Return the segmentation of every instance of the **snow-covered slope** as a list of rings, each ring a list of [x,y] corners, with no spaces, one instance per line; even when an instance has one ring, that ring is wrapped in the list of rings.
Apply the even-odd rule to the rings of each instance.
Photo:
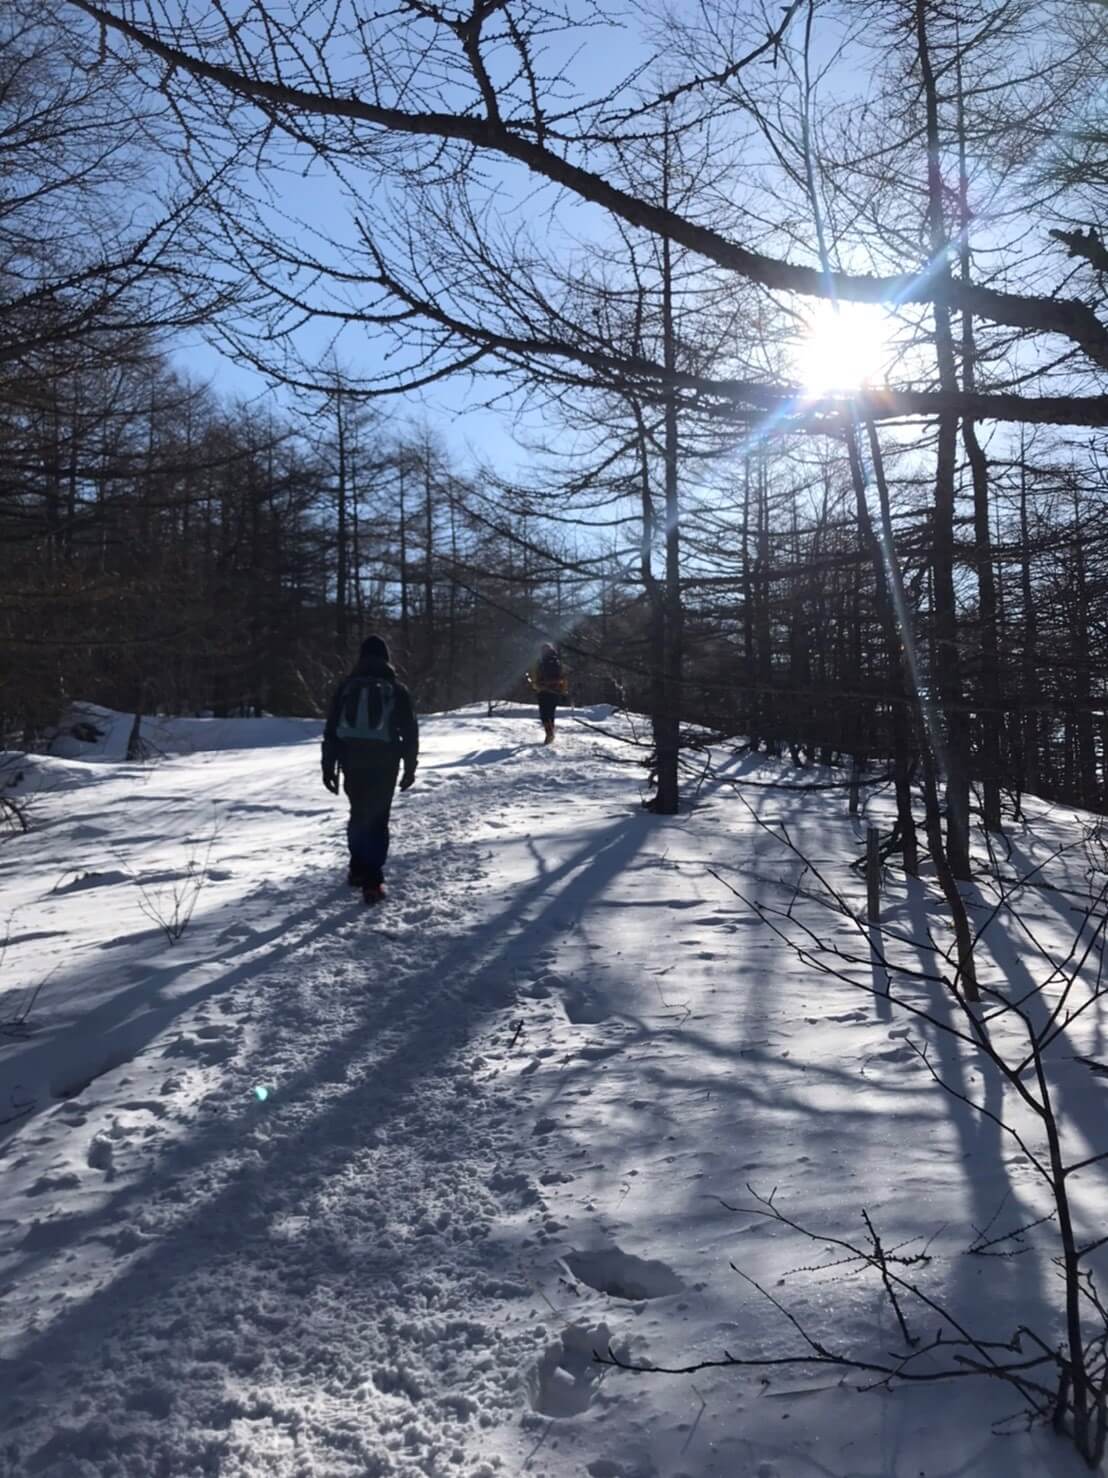
[[[556,751],[542,749],[533,718],[468,711],[426,719],[418,786],[396,800],[390,901],[369,913],[343,883],[342,806],[319,785],[317,726],[262,720],[168,725],[159,762],[56,758],[42,762],[36,831],[0,847],[1,1016],[10,1024],[0,1041],[2,1345],[0,1473],[65,1478],[362,1478],[378,1475],[645,1478],[1075,1474],[1082,1470],[1061,1441],[1041,1432],[996,1439],[989,1424],[1014,1408],[1012,1393],[976,1384],[857,1394],[835,1369],[705,1370],[690,1376],[637,1375],[597,1365],[594,1350],[662,1364],[796,1351],[796,1332],[731,1266],[739,1266],[839,1350],[882,1353],[899,1345],[888,1303],[847,1269],[812,1273],[822,1254],[753,1213],[748,1184],[818,1231],[855,1237],[865,1207],[889,1243],[930,1238],[932,1286],[983,1334],[1006,1337],[1024,1315],[1051,1330],[1045,1253],[992,1261],[963,1253],[990,1217],[1015,1226],[1041,1210],[1029,1169],[989,1125],[936,1089],[903,1038],[907,1026],[846,985],[810,973],[707,869],[759,893],[788,872],[788,861],[717,778],[702,786],[693,815],[659,820],[640,810],[640,777],[608,734],[564,720]],[[860,836],[840,790],[750,789],[749,797],[848,886]],[[1033,862],[1074,822],[1041,808],[1018,844]],[[892,887],[890,917],[926,922],[930,894]],[[1105,1105],[1076,1095],[1067,1106],[1096,1142]],[[1064,933],[1066,901],[1042,895],[1035,926]],[[729,778],[779,780],[777,765],[722,760]],[[192,907],[191,921],[174,943],[162,928]]]

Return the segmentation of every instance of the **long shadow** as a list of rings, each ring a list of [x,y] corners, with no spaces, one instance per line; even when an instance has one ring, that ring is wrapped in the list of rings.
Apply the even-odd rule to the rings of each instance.
[[[795,791],[777,792],[767,789],[758,791],[746,797],[757,819],[762,820],[765,807],[772,802],[777,806],[777,819],[787,827],[794,830],[798,816],[801,821],[809,820],[807,805],[802,794]],[[756,861],[765,856],[778,858],[799,876],[803,869],[803,862],[766,832],[760,830],[755,833],[755,844],[752,855]],[[881,1021],[891,1020],[892,1012],[886,993],[884,971],[874,962],[871,966],[871,989],[877,1018]],[[749,991],[745,1018],[748,1029],[764,1028],[767,997],[765,990],[759,992]],[[772,888],[783,897],[788,890],[788,881],[756,876],[759,886]],[[853,830],[849,818],[834,818],[844,830]],[[743,767],[750,768],[751,757],[743,757]],[[863,946],[864,938],[860,933],[854,943]],[[749,872],[749,861],[744,861],[742,870]]]
[[[60,1096],[71,1094],[88,1082],[140,1054],[180,1016],[200,1004],[267,970],[293,948],[305,948],[365,910],[345,901],[350,897],[345,889],[322,901],[315,899],[271,929],[234,944],[208,962],[189,957],[165,967],[132,966],[139,976],[128,988],[116,991],[100,1005],[29,1041],[22,1050],[6,1055],[0,1067],[5,1090],[14,1094],[19,1087],[48,1081],[52,1096],[36,1103],[36,1108],[8,1131],[16,1137]],[[177,980],[206,963],[219,964],[249,950],[250,954],[271,945],[263,956],[246,961],[165,1003],[165,996]],[[224,920],[241,921],[245,900],[239,900],[204,916],[195,924],[218,931]],[[83,971],[77,966],[68,976],[54,977],[54,988],[63,992],[68,980],[80,980]],[[3,1090],[0,1102],[7,1102],[10,1094]],[[302,927],[292,947],[288,941]],[[152,996],[164,1004],[150,1005]]]
[[[976,1446],[965,1456],[953,1460],[943,1459],[940,1467],[912,1430],[896,1425],[891,1413],[884,1413],[882,1456],[870,1458],[865,1469],[859,1467],[856,1459],[844,1457],[834,1462],[799,1450],[795,1443],[787,1445],[756,1439],[746,1444],[750,1455],[750,1472],[778,1471],[768,1460],[754,1467],[754,1460],[759,1457],[779,1459],[796,1478],[916,1478],[925,1474],[930,1478],[1018,1478],[1026,1478],[1027,1470],[1022,1464],[1015,1470],[1011,1451],[1006,1451],[1003,1440],[991,1435],[976,1438]],[[1049,1471],[1058,1478],[1061,1471],[1052,1466]],[[868,1400],[875,1402],[882,1398],[871,1393]],[[1048,1470],[1043,1467],[1040,1478],[1045,1478]],[[927,1461],[926,1470],[919,1465],[922,1461]],[[1071,1470],[1076,1478],[1077,1464]],[[854,1399],[866,1399],[863,1394]]]
[[[962,1153],[962,1176],[968,1199],[968,1218],[975,1233],[993,1225],[994,1234],[1033,1221],[1038,1210],[1023,1204],[1023,1198],[1011,1179],[1005,1158],[1018,1156],[1018,1146],[989,1115],[1004,1118],[1004,1081],[999,1071],[982,1052],[973,1055],[972,1065],[980,1074],[980,1085],[970,1080],[963,1046],[944,1027],[964,1029],[948,992],[939,985],[929,987],[925,1004],[940,1026],[914,1023],[934,1053],[933,1065],[940,1083],[930,1083],[931,1091],[944,1101]],[[974,1308],[981,1300],[980,1276],[983,1265],[991,1269],[990,1313],[995,1322],[1004,1317],[1012,1326],[1031,1322],[1033,1304],[1049,1329],[1048,1298],[1038,1260],[1023,1257],[993,1258],[984,1263],[966,1252],[955,1260],[952,1303],[956,1313]],[[922,940],[927,938],[926,892],[920,884],[909,891],[907,934]],[[925,946],[919,952],[921,968],[934,968]],[[1031,1287],[1031,1267],[1037,1270],[1035,1286]],[[971,1103],[979,1101],[985,1112],[974,1110]]]
[[[447,1001],[459,995],[451,979],[479,957],[487,941],[505,938],[504,915],[498,915],[479,929],[464,932],[458,952],[449,951],[449,971],[444,971],[445,960],[401,979],[393,995],[378,999],[376,1012],[368,1012],[355,1031],[302,1072],[282,1080],[281,1100],[294,1103],[298,1095],[321,1079],[341,1081],[352,1058],[374,1034],[390,1027],[392,1036],[420,1018],[427,1005],[426,997],[413,996],[413,984],[423,978],[436,999]],[[586,877],[597,868],[606,882],[626,864],[611,855],[613,847],[627,836],[633,840],[632,855],[642,841],[642,825],[624,820],[601,837],[582,846],[580,850],[515,894],[508,921],[514,921],[531,903],[584,863]],[[193,993],[193,1003],[257,975],[261,984],[271,963],[280,956],[285,967],[292,965],[288,952],[273,951],[264,961],[251,961]],[[332,933],[337,924],[365,917],[365,908],[360,903],[322,921],[296,942],[306,947]],[[106,1206],[89,1215],[94,1222],[117,1216],[119,1207],[145,1194],[142,1183],[125,1186]],[[189,1161],[206,1158],[207,1141],[222,1137],[214,1128],[205,1136],[192,1136],[183,1147]],[[568,887],[559,892],[530,926],[538,931],[550,915],[559,915],[571,893]],[[485,974],[493,973],[511,951],[513,935],[507,934],[507,943],[481,966]],[[270,1056],[266,1043],[260,1043],[255,1055],[265,1060]],[[513,984],[495,1004],[505,1004],[511,997]],[[155,1171],[159,1180],[174,1170],[163,1166]],[[319,910],[306,908],[303,915],[313,918]],[[400,1000],[404,1009],[398,1017],[395,1000]],[[287,968],[282,970],[277,982],[286,979]]]
[[[238,1142],[237,1122],[223,1117],[189,1139],[150,1175],[150,1180],[170,1185],[190,1166],[203,1161],[205,1182],[217,1188],[188,1210],[156,1248],[154,1260],[140,1256],[120,1276],[27,1341],[19,1356],[24,1365],[80,1363],[119,1325],[130,1331],[139,1320],[152,1327],[167,1291],[203,1274],[205,1263],[228,1250],[213,1250],[221,1228],[232,1249],[247,1257],[258,1234],[253,1214],[262,1185],[295,1185],[297,1202],[302,1204],[364,1146],[366,1135],[417,1099],[419,1081],[468,1038],[480,1018],[508,1003],[516,988],[506,967],[526,948],[524,930],[538,932],[549,919],[580,905],[626,868],[649,830],[648,819],[635,815],[592,837],[546,877],[515,891],[510,905],[514,928],[501,913],[451,943],[448,962],[442,959],[400,981],[397,989],[296,1077],[282,1084],[281,1103],[302,1108],[316,1083],[343,1084],[308,1124],[279,1139],[280,1110],[271,1121],[273,1132],[248,1175],[243,1175],[233,1152]],[[70,1221],[75,1236],[91,1237],[149,1194],[142,1180],[122,1189],[94,1212]],[[230,1320],[232,1311],[218,1306],[219,1288],[213,1288],[213,1306],[208,1312],[215,1328]],[[382,1049],[364,1075],[357,1068],[374,1042]],[[151,1271],[156,1272],[158,1297],[150,1302]],[[210,1163],[221,1150],[228,1152],[224,1166]]]
[[[697,784],[691,775],[687,777],[684,788],[687,792],[690,784],[694,786],[692,800],[688,811],[684,813],[686,817],[694,815],[704,802],[725,793],[733,794],[733,782],[740,780],[751,770],[758,767],[756,759],[748,755],[731,754],[721,763],[713,765],[712,772]]]
[[[744,793],[751,800],[754,795],[775,797],[779,800],[797,803],[806,794],[824,794],[827,780],[834,772],[823,766],[813,766],[790,773],[788,779],[779,784],[767,781],[748,788]],[[775,761],[765,753],[733,753],[721,763],[715,765],[699,790],[700,799],[717,794],[722,790],[730,790],[733,783],[748,780],[753,772],[782,761]],[[811,776],[807,781],[796,777]],[[842,794],[847,793],[844,785]]]
[[[457,768],[470,768],[500,763],[535,747],[531,745],[520,744],[510,747],[474,750],[456,759],[437,763],[430,761],[426,768],[434,771]]]
[[[1082,1134],[1088,1147],[1083,1153],[1101,1153],[1106,1148],[1104,1081],[1075,1059],[1083,1047],[1073,1041],[1071,1030],[1060,1020],[1058,1034],[1044,1057],[1064,1144],[1074,1130]],[[1058,982],[1047,995],[1040,986],[1054,967],[1042,958],[1039,978],[1033,973],[1002,914],[993,919],[982,939],[1005,983],[1007,998],[1019,1002],[1032,1030],[1038,1034],[1048,1027],[1053,1009],[1052,999]],[[1063,896],[1044,889],[1038,896],[1067,923],[1069,938],[1057,955],[1064,956],[1078,929]],[[1097,1021],[1102,1012],[1095,1007],[1090,1014]],[[1013,848],[1013,857],[1021,855]]]
[[[621,1038],[619,1055],[633,1061],[636,1047],[653,1048],[666,1043],[679,1044],[683,1055],[691,1051],[715,1058],[731,1067],[746,1066],[759,1075],[742,1080],[730,1074],[710,1077],[668,1070],[663,1063],[640,1070],[656,1088],[702,1095],[708,1082],[713,1094],[736,1104],[836,1121],[856,1127],[873,1119],[875,1108],[847,1099],[847,1091],[858,1087],[856,1074],[827,1065],[785,1058],[754,1048],[726,1048],[707,1036],[668,1026],[658,1029],[641,1024],[633,1034]],[[866,1085],[867,1096],[932,1102],[929,1087],[908,1088],[896,1081],[878,1082],[870,1079]],[[833,1110],[809,1102],[807,1096],[816,1085],[838,1088],[842,1104]],[[572,1062],[559,1074],[562,1083],[572,1083],[575,1076],[594,1070],[590,1061]],[[778,1072],[781,1080],[792,1080],[795,1090],[769,1075],[770,1071]]]

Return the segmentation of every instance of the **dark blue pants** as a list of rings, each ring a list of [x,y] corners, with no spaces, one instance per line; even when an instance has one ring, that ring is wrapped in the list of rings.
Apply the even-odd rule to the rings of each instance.
[[[538,700],[540,719],[543,725],[555,721],[559,695],[551,692],[539,691]]]
[[[386,765],[343,771],[344,789],[351,805],[347,831],[351,868],[370,882],[381,883],[390,843],[389,817],[398,776],[398,762]]]

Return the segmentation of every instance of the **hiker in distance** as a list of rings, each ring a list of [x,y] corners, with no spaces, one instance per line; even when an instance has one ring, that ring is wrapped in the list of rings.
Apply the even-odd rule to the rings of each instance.
[[[367,904],[383,899],[383,872],[388,853],[390,811],[402,764],[401,790],[407,790],[414,784],[418,755],[418,726],[408,688],[398,681],[385,641],[373,634],[363,641],[357,662],[351,674],[340,684],[330,703],[322,744],[322,771],[325,788],[337,795],[340,770],[350,810],[347,832],[350,858],[348,883],[361,887]]]
[[[526,675],[528,683],[537,694],[540,718],[545,732],[544,745],[553,744],[555,737],[555,717],[557,704],[567,691],[568,686],[563,666],[556,647],[550,643],[544,643],[537,662]]]

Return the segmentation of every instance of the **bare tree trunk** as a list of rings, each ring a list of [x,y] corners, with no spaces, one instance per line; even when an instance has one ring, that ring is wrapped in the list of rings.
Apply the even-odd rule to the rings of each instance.
[[[449,672],[448,676],[449,692],[448,701],[452,704],[459,698],[460,692],[457,680],[458,666],[457,591],[458,547],[455,500],[452,495],[449,500],[450,543],[451,555],[451,574],[448,598],[448,650]]]
[[[337,499],[337,526],[336,530],[337,548],[335,629],[336,646],[340,654],[345,654],[348,640],[348,578],[349,566],[346,450],[346,430],[341,393],[335,400],[336,442],[338,459],[336,495]]]
[[[651,714],[656,718],[662,714],[665,700],[665,598],[653,568],[653,553],[656,536],[656,515],[650,475],[649,445],[641,408],[636,403],[633,407],[638,434],[641,513],[640,572],[649,607],[648,638],[647,643]]]
[[[777,719],[771,693],[773,672],[772,635],[770,621],[770,559],[768,481],[764,461],[758,461],[758,487],[757,568],[755,616],[756,672],[758,687],[756,739],[766,738],[768,752],[775,752],[777,733]]]
[[[401,615],[401,632],[405,659],[407,659],[410,648],[410,607],[408,583],[407,524],[405,479],[406,463],[402,458],[398,467],[399,487],[399,548]]]
[[[353,601],[359,630],[364,630],[365,609],[363,583],[363,563],[360,498],[358,488],[358,458],[359,442],[356,436],[350,455],[350,500]]]
[[[741,583],[744,672],[749,686],[746,697],[745,724],[752,742],[756,741],[757,713],[755,644],[754,639],[754,588],[750,544],[751,477],[750,457],[748,453],[744,460],[744,477],[741,543]]]
[[[424,571],[424,616],[429,657],[433,655],[434,647],[435,604],[434,599],[434,538],[433,515],[433,482],[430,445],[426,445],[424,451],[424,526],[425,548]]]
[[[653,809],[660,814],[675,815],[679,808],[679,746],[683,657],[683,614],[680,581],[680,528],[678,423],[676,398],[670,394],[666,399],[664,411],[665,565],[663,676],[663,710],[654,718],[655,759],[657,786]],[[664,365],[669,374],[676,370],[676,350],[673,311],[673,270],[671,245],[667,238],[662,244]]]
[[[967,1002],[977,1002],[979,997],[973,948],[973,937],[965,904],[943,843],[935,761],[929,735],[921,713],[919,744],[923,782],[925,821],[932,857],[940,887],[950,912],[954,933],[962,992]]]
[[[939,415],[932,556],[934,636],[938,670],[932,675],[943,707],[946,735],[943,763],[946,775],[948,861],[955,878],[968,879],[971,875],[969,841],[968,723],[963,697],[954,572],[958,417],[946,410]],[[927,0],[915,0],[915,21],[925,103],[928,158],[928,220],[935,296],[933,309],[940,388],[954,397],[959,391],[950,308],[949,242],[944,217],[937,85],[927,37]]]
[[[1073,551],[1074,564],[1072,580],[1074,592],[1072,629],[1074,720],[1077,781],[1075,788],[1080,805],[1092,809],[1099,809],[1101,791],[1097,778],[1091,698],[1091,661],[1089,643],[1089,597],[1085,555],[1082,532],[1082,512],[1076,487],[1073,494],[1073,522],[1074,528]]]
[[[914,816],[911,784],[913,715],[918,708],[919,696],[915,689],[915,677],[909,657],[909,649],[914,643],[906,594],[893,540],[890,500],[883,454],[875,424],[871,420],[867,425],[869,447],[879,502],[880,528],[879,543],[876,553],[878,587],[887,587],[886,608],[886,637],[889,680],[892,692],[891,721],[898,830],[906,874],[918,877],[918,841]]]
[[[1026,455],[1025,438],[1021,435],[1020,460],[1020,490],[1021,594],[1023,609],[1023,643],[1020,686],[1021,714],[1019,741],[1017,747],[1022,763],[1021,788],[1036,792],[1040,783],[1038,724],[1035,712],[1023,706],[1032,699],[1038,655],[1038,627],[1031,573],[1031,551],[1028,520]]]
[[[966,416],[962,422],[963,443],[971,470],[974,495],[975,559],[978,593],[978,615],[980,630],[980,685],[982,707],[978,717],[981,745],[983,820],[986,829],[995,833],[1002,830],[1000,777],[1001,763],[1000,658],[997,625],[998,598],[994,573],[989,505],[989,480],[987,460],[972,419]],[[968,174],[961,58],[959,54],[957,72],[960,232],[959,245],[961,277],[967,284],[971,279],[971,256],[969,238]],[[962,309],[962,377],[966,393],[976,392],[976,346],[972,312]]]

